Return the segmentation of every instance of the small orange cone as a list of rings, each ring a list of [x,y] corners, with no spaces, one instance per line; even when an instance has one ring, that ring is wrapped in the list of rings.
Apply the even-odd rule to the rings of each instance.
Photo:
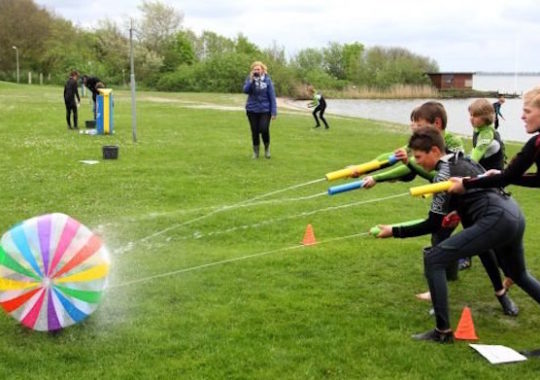
[[[470,309],[469,307],[464,307],[461,317],[456,330],[454,333],[454,338],[461,340],[478,340],[475,330]]]
[[[311,224],[308,224],[306,228],[306,229],[302,243],[304,245],[313,245],[317,243],[315,238],[313,228]]]

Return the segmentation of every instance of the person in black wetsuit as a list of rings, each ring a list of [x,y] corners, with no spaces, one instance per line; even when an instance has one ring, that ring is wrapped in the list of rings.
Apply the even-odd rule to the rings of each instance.
[[[485,253],[493,250],[504,272],[508,275],[535,300],[540,304],[540,282],[526,271],[524,262],[523,237],[525,222],[523,215],[516,202],[499,188],[467,190],[464,194],[458,195],[442,192],[434,195],[428,218],[420,224],[410,226],[394,227],[380,224],[379,238],[393,237],[403,238],[417,236],[429,233],[438,228],[444,215],[456,210],[461,219],[464,229],[440,243],[425,252],[424,261],[426,278],[430,289],[436,322],[436,328],[425,333],[413,335],[414,339],[448,343],[454,341],[450,323],[448,307],[448,293],[445,270],[449,262],[461,258]],[[444,141],[438,132],[429,127],[417,129],[408,142],[417,163],[429,171],[436,169],[438,173],[434,182],[446,181],[451,177],[479,176],[485,172],[482,166],[459,153],[444,154]],[[497,296],[502,303],[509,301],[505,288]]]
[[[489,170],[484,177],[476,178],[451,178],[454,184],[450,191],[456,193],[462,193],[465,189],[480,188],[486,188],[498,186],[503,187],[512,184],[527,187],[540,187],[540,132],[540,113],[540,87],[537,87],[524,94],[523,113],[521,119],[524,120],[526,132],[530,134],[537,133],[530,138],[519,153],[512,159],[507,167],[503,171],[495,170]],[[527,170],[534,164],[537,168],[536,173],[527,173]]]
[[[494,103],[492,104],[495,115],[494,126],[495,129],[498,129],[499,125],[499,117],[504,120],[505,120],[501,112],[501,108],[502,104],[506,101],[503,95],[499,95],[499,96],[498,100]]]
[[[464,150],[462,139],[446,131],[447,114],[443,105],[439,102],[429,101],[414,109],[411,115],[411,128],[413,132],[417,129],[423,127],[433,128],[441,134],[445,144],[446,153],[458,152]],[[404,147],[395,151],[396,157],[403,157],[407,159],[406,165],[402,165],[377,175],[364,177],[364,187],[371,187],[376,183],[375,176],[380,180],[398,179],[404,181],[412,181],[417,175],[434,182],[437,173],[426,171],[414,161],[414,157],[407,157],[410,153]],[[496,295],[504,294],[504,288],[495,256],[492,252],[487,252],[479,257],[490,280]],[[440,226],[432,230],[431,242],[432,246],[438,245],[452,234],[459,223],[455,212],[447,215],[443,218]],[[501,304],[504,315],[517,316],[520,309],[508,298],[496,297]],[[446,270],[446,277],[448,281],[458,280],[458,260],[450,262]],[[431,295],[427,292],[418,294],[417,299],[429,300]]]
[[[308,86],[308,90],[313,99],[308,105],[308,108],[315,107],[312,113],[315,120],[316,124],[313,128],[319,128],[320,124],[317,115],[318,112],[320,118],[323,122],[325,126],[325,129],[329,129],[329,125],[324,117],[324,113],[327,107],[326,101],[322,94],[316,91],[313,86]]]
[[[64,98],[66,110],[66,117],[67,125],[68,129],[78,129],[78,106],[80,102],[80,97],[78,91],[78,84],[77,82],[79,73],[74,69],[70,74],[70,76],[65,85],[64,90]],[[73,126],[72,128],[71,121],[71,113],[73,113]]]
[[[473,148],[469,155],[471,159],[481,164],[483,168],[487,170],[494,169],[503,169],[505,162],[505,149],[504,144],[498,132],[493,126],[495,112],[490,102],[487,99],[481,98],[473,101],[468,108],[470,116],[470,123],[474,130],[472,141]],[[460,270],[469,268],[472,262],[471,258],[460,259],[459,266]]]
[[[511,184],[527,187],[540,187],[540,134],[538,133],[540,130],[540,86],[525,93],[524,99],[522,119],[525,123],[526,132],[530,134],[537,133],[527,141],[519,153],[513,158],[508,166],[503,170],[488,170],[486,176],[473,178],[450,178],[454,183],[449,191],[453,193],[462,193],[467,189],[477,188],[504,187]],[[527,173],[527,170],[534,164],[537,168],[536,173]],[[506,279],[505,282],[507,287],[513,284],[514,279]]]
[[[98,88],[103,88],[104,86],[99,78],[85,75],[82,76],[83,83],[92,93],[93,107],[93,109],[94,121],[97,117],[96,100],[97,96],[99,95]]]

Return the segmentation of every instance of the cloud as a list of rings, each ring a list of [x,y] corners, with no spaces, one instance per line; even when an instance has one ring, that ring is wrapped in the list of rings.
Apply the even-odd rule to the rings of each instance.
[[[274,42],[284,47],[289,56],[307,47],[322,48],[330,42],[350,43],[359,42],[368,47],[372,46],[403,47],[417,54],[435,59],[443,70],[468,71],[512,71],[517,67],[523,71],[538,71],[540,56],[538,49],[540,37],[540,4],[535,0],[455,0],[451,1],[443,0],[381,0],[366,2],[354,2],[346,0],[276,0],[265,2],[255,2],[251,0],[238,0],[227,2],[221,0],[195,1],[162,0],[184,13],[184,26],[199,33],[205,29],[234,39],[240,32],[262,48],[271,46]],[[107,17],[121,25],[127,18],[141,16],[136,6],[141,3],[127,0],[86,0],[81,7],[80,0],[35,0],[81,26],[96,26],[98,21]]]

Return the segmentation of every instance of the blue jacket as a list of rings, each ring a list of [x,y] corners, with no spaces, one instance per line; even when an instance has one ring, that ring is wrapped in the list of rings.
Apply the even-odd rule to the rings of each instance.
[[[275,92],[273,84],[270,78],[266,73],[259,78],[251,80],[249,75],[244,84],[243,92],[249,95],[248,96],[246,106],[246,111],[257,113],[265,113],[270,112],[272,116],[277,116],[277,109]]]

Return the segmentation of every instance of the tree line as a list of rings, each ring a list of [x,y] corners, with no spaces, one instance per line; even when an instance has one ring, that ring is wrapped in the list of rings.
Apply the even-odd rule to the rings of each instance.
[[[239,92],[252,62],[259,59],[267,64],[278,94],[282,96],[298,96],[304,94],[306,84],[311,84],[320,89],[337,90],[359,87],[375,88],[383,90],[395,85],[425,85],[431,83],[424,73],[439,71],[435,60],[412,53],[404,48],[375,46],[367,48],[360,42],[349,43],[329,42],[325,47],[304,49],[287,59],[285,49],[276,43],[269,47],[261,48],[240,33],[234,38],[225,37],[208,30],[199,34],[182,27],[184,16],[182,12],[160,1],[144,0],[139,6],[142,16],[135,24],[134,54],[137,83],[145,88],[167,91],[224,92]],[[110,85],[126,85],[129,81],[129,19],[123,26],[104,19],[92,30],[82,28],[29,0],[0,0],[0,80],[11,81],[15,79],[16,66],[14,46],[18,49],[21,74],[29,71],[42,74],[48,84],[64,84],[70,70],[76,69],[85,74],[96,75]]]

